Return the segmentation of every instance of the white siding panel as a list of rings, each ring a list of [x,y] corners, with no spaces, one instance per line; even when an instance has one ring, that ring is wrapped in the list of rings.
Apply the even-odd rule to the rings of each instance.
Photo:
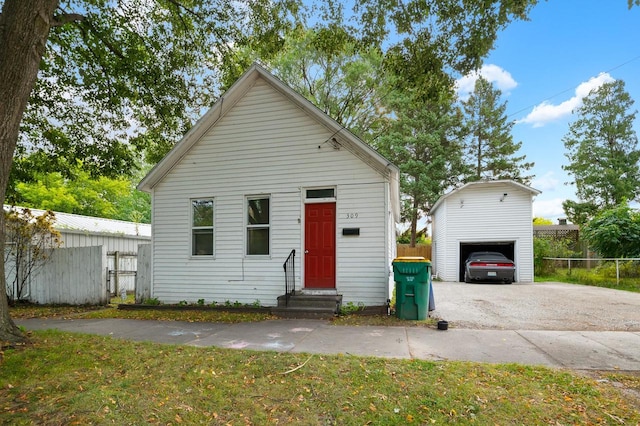
[[[388,257],[386,242],[386,230],[384,225],[387,219],[387,211],[385,211],[384,197],[386,192],[384,182],[373,185],[346,185],[340,188],[337,210],[337,226],[338,230],[337,243],[337,286],[338,292],[344,294],[343,302],[361,302],[371,306],[385,305],[388,295]],[[360,228],[360,236],[342,236],[342,228]]]
[[[444,278],[446,269],[447,237],[447,231],[448,221],[446,220],[448,204],[445,203],[436,211],[432,220],[433,237],[432,240],[432,273],[439,278]]]
[[[379,305],[386,301],[386,275],[387,249],[385,245],[385,178],[345,149],[335,149],[328,141],[332,134],[260,79],[253,88],[182,158],[154,189],[153,212],[154,228],[153,261],[153,296],[165,302],[194,301],[203,298],[207,301],[252,303],[258,299],[262,305],[275,305],[277,296],[284,293],[284,274],[282,265],[292,249],[296,250],[296,284],[299,289],[302,284],[302,227],[304,210],[303,189],[309,187],[337,187],[338,243],[337,290],[345,295],[345,300]],[[245,256],[245,196],[269,194],[271,198],[271,255],[265,258]],[[190,256],[190,198],[214,197],[214,258],[194,258]],[[362,228],[360,237],[342,237],[340,229],[357,225],[342,216],[349,212],[358,212],[358,226]]]

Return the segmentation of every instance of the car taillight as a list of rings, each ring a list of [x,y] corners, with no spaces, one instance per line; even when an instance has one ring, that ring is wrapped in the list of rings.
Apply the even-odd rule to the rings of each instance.
[[[513,265],[514,264],[508,263],[498,263],[478,262],[472,262],[471,261],[470,266],[490,267],[512,267]]]

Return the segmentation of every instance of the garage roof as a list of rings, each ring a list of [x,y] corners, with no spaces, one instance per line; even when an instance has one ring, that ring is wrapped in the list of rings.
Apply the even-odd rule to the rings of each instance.
[[[457,188],[446,194],[440,197],[431,209],[430,214],[433,214],[446,199],[451,196],[459,192],[471,187],[476,186],[485,186],[501,184],[505,184],[510,185],[518,189],[523,191],[530,192],[533,196],[537,195],[541,193],[541,191],[531,187],[515,181],[511,180],[482,180],[467,183],[461,187]]]
[[[107,235],[133,237],[151,237],[151,224],[137,223],[103,218],[93,217],[73,214],[60,212],[53,212],[55,216],[54,228],[60,232],[66,232],[99,235]],[[35,217],[42,215],[47,211],[33,208],[28,208]],[[15,210],[20,211],[26,207],[4,205],[4,211]]]

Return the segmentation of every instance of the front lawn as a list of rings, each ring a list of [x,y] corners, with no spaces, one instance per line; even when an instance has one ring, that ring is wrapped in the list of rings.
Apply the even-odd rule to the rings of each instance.
[[[0,417],[5,424],[261,424],[347,425],[382,424],[388,425],[424,424],[638,424],[640,420],[638,401],[622,393],[617,386],[623,381],[626,388],[639,388],[640,378],[626,375],[611,376],[605,380],[594,380],[565,371],[517,365],[494,365],[458,362],[443,362],[247,351],[129,342],[106,337],[47,331],[31,333],[32,345],[4,350],[0,368]]]

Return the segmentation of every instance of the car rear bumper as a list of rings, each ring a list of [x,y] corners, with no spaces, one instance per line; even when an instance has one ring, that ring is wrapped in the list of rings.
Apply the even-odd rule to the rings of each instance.
[[[479,281],[513,281],[514,279],[515,268],[470,268],[467,275],[470,280]]]

